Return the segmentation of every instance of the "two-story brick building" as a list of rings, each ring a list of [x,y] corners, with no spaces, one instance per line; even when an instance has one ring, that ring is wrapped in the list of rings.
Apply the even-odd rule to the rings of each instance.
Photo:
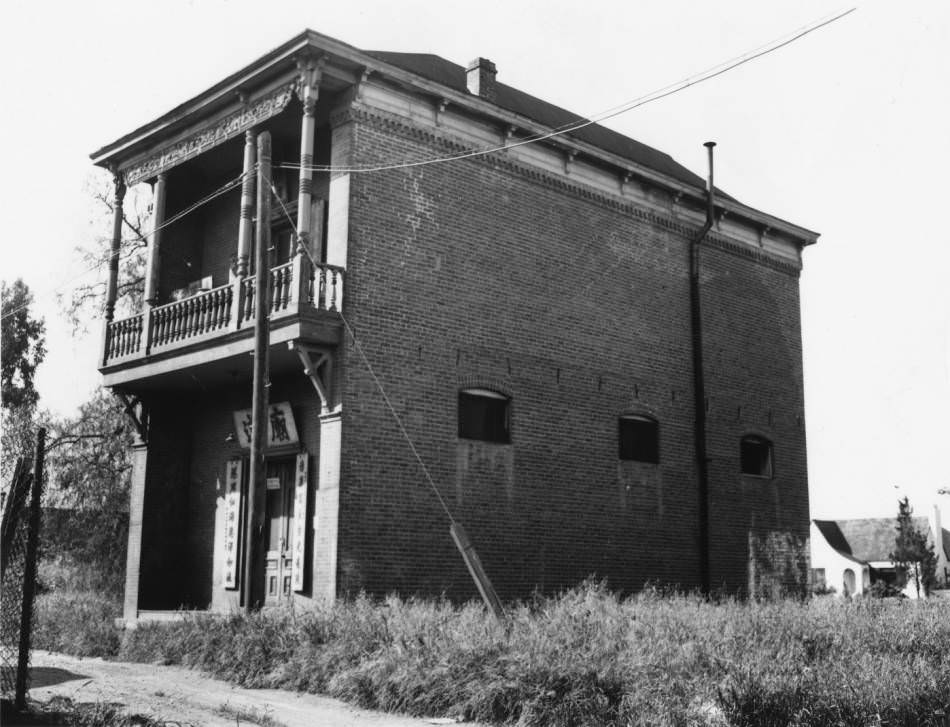
[[[808,515],[798,282],[802,250],[818,235],[719,194],[708,220],[705,181],[664,154],[595,124],[552,136],[580,118],[495,80],[495,66],[481,58],[466,69],[435,56],[363,51],[308,30],[198,96],[93,154],[94,162],[115,172],[118,208],[127,185],[152,185],[155,231],[150,237],[144,311],[114,320],[115,272],[111,278],[101,370],[106,384],[127,400],[143,435],[135,452],[125,618],[178,607],[227,610],[242,604],[252,360],[255,138],[270,132],[274,160],[269,378],[271,429],[261,507],[259,558],[251,570],[251,603],[324,600],[357,591],[472,595],[476,592],[448,534],[448,521],[401,430],[403,426],[451,513],[465,526],[502,598],[567,587],[592,574],[627,592],[650,582],[732,589],[804,579]],[[377,377],[401,423],[395,421],[372,375]]]

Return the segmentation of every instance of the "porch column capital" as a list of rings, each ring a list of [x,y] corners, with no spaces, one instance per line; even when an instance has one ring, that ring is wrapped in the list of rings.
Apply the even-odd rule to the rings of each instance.
[[[313,115],[316,102],[319,95],[319,89],[326,60],[326,56],[316,56],[311,54],[301,56],[297,58],[298,80],[297,94],[304,106],[304,113],[309,116]]]

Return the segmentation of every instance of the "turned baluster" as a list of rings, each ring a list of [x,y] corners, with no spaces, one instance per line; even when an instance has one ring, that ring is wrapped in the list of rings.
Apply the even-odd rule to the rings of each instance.
[[[249,320],[253,318],[255,290],[255,287],[249,279],[247,282],[246,280],[244,307],[243,320]]]
[[[293,277],[292,267],[288,266],[284,271],[284,281],[282,303],[282,308],[286,308],[290,299]]]
[[[336,311],[337,282],[338,272],[335,268],[331,270],[331,291],[330,302],[327,310]]]
[[[204,311],[205,297],[203,296],[193,298],[193,305],[194,311],[193,316],[194,322],[192,331],[192,335],[196,336],[203,332]]]
[[[167,317],[163,309],[153,310],[152,318],[154,329],[154,345],[162,345],[165,341],[167,322]]]
[[[228,325],[231,319],[231,314],[233,299],[233,287],[229,287],[224,290],[224,304],[222,308],[221,325],[224,326]]]
[[[215,290],[208,295],[208,312],[206,322],[206,331],[208,332],[216,330],[218,326],[218,320],[220,304],[220,291]]]
[[[227,287],[222,292],[222,299],[219,325],[222,327],[226,327],[230,324],[233,293],[233,287]]]
[[[280,305],[282,294],[281,290],[283,278],[283,269],[281,268],[274,271],[271,283],[271,311],[276,312],[280,310]]]
[[[190,338],[194,333],[197,326],[197,320],[198,306],[196,298],[188,298],[186,307],[187,311],[185,334],[184,338]]]
[[[209,322],[210,314],[209,305],[211,302],[211,296],[206,294],[201,296],[198,305],[198,320],[196,334],[204,333],[209,330]]]
[[[184,330],[185,321],[184,320],[184,307],[182,303],[177,303],[168,311],[172,318],[173,331],[172,332],[171,341],[176,341],[180,339]]]

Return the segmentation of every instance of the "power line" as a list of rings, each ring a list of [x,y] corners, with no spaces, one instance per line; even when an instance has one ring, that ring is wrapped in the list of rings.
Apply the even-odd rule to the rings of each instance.
[[[730,60],[722,62],[703,71],[597,114],[590,118],[557,127],[550,131],[529,136],[508,144],[463,152],[451,155],[409,162],[370,166],[335,167],[331,165],[308,165],[304,168],[316,172],[359,173],[375,172],[417,167],[486,155],[543,141],[574,132],[674,94],[714,78],[747,63],[774,52],[825,26],[843,18],[857,9],[853,7],[830,17],[826,17],[793,31],[790,37],[786,35]],[[274,165],[278,168],[300,169],[303,165],[291,162]]]
[[[144,235],[138,233],[131,237],[123,240],[123,242],[135,242],[139,241],[146,242],[148,237],[188,215],[239,185],[246,175],[243,171],[237,178],[228,181],[198,201],[163,222]],[[113,257],[119,258],[123,252],[121,248],[114,253],[110,252],[107,256],[86,269],[59,284],[47,292],[54,294],[91,272],[98,269],[112,261]],[[14,315],[30,305],[24,304],[13,310],[3,313],[1,320]],[[184,261],[183,257],[179,258]]]
[[[406,440],[412,453],[420,466],[427,481],[434,493],[451,524],[456,524],[455,520],[444,499],[438,489],[428,469],[390,400],[380,380],[374,370],[354,331],[343,314],[342,309],[337,312],[350,335],[361,358],[402,434]],[[299,231],[293,219],[271,180],[266,180],[272,192],[292,228],[299,247],[305,253],[311,264],[315,269],[319,267],[307,245],[299,244],[300,238]]]
[[[691,86],[700,84],[754,60],[776,51],[823,27],[843,18],[858,9],[853,7],[847,10],[800,27],[789,36],[784,36],[730,60],[722,62],[704,71],[626,102],[581,121],[557,127],[548,132],[532,135],[506,145],[468,151],[453,155],[412,162],[362,167],[334,167],[330,165],[307,165],[308,170],[318,172],[365,173],[416,167],[482,156],[543,141],[576,131],[677,93]],[[177,221],[235,187],[243,181],[245,173],[226,183],[210,194],[164,222],[152,230],[150,235]],[[112,261],[111,255],[53,288],[49,293],[55,293],[87,274]],[[283,169],[301,169],[300,163],[281,163],[273,166]],[[26,304],[2,315],[2,320],[26,308]],[[145,241],[147,237],[140,234],[130,239]]]

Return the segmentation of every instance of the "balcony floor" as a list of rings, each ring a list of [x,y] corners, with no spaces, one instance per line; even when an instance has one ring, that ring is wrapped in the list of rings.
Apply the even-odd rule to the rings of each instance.
[[[104,385],[129,393],[166,389],[183,390],[199,390],[250,379],[253,367],[254,330],[252,325],[236,331],[221,332],[183,342],[181,346],[146,355],[132,355],[100,368]],[[332,311],[312,310],[296,315],[279,317],[270,322],[270,370],[272,375],[301,370],[300,360],[288,344],[295,343],[333,348],[342,340],[342,323],[338,314]]]

